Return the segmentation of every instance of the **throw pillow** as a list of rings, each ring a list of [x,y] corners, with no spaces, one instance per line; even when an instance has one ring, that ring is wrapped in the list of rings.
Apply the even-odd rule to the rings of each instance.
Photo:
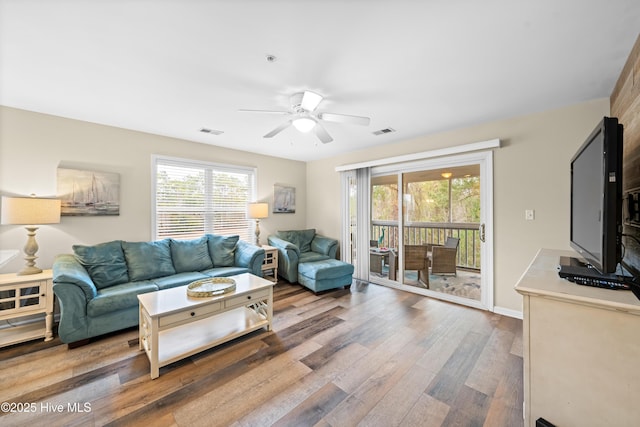
[[[278,231],[277,233],[279,237],[286,241],[290,242],[297,246],[300,250],[300,252],[307,252],[311,251],[311,242],[315,236],[317,230],[313,229],[308,229],[304,230],[292,230]]]
[[[128,282],[129,278],[123,250],[120,240],[98,244],[93,246],[75,245],[72,246],[76,259],[83,265],[89,274],[97,289],[101,289],[110,286]]]
[[[176,274],[172,261],[169,240],[165,240],[150,242],[122,242],[122,245],[128,267],[130,281],[136,281],[149,279]]]
[[[205,236],[200,238],[191,240],[179,240],[171,239],[170,245],[173,264],[176,272],[192,272],[205,270],[213,267],[212,261],[209,253],[208,238]]]
[[[223,236],[208,234],[208,240],[209,250],[214,267],[227,267],[234,266],[235,256],[234,252],[235,252],[236,245],[239,239],[239,235]]]

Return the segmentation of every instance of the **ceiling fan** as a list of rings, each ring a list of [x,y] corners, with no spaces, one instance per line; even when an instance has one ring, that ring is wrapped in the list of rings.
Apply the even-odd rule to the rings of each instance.
[[[325,112],[316,112],[317,108],[323,99],[322,95],[309,91],[304,91],[290,96],[291,106],[291,110],[287,111],[256,110],[244,109],[238,110],[241,112],[247,112],[277,114],[283,114],[291,117],[280,125],[262,137],[270,139],[291,125],[301,132],[306,133],[314,130],[316,135],[322,143],[328,143],[334,140],[322,125],[321,121],[342,123],[368,126],[370,122],[370,118],[366,117]]]

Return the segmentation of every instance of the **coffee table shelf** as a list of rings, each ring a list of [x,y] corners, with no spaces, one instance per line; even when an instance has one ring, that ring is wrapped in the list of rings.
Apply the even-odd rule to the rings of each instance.
[[[268,321],[249,309],[239,308],[210,317],[159,332],[159,341],[163,344],[159,347],[158,358],[159,366],[165,366],[187,357],[264,327],[268,324]]]
[[[151,379],[159,377],[159,368],[259,329],[271,330],[272,324],[273,294],[273,282],[261,278],[250,274],[232,276],[236,282],[236,292],[205,298],[187,297],[186,286],[138,295],[140,309],[139,348],[145,351],[151,363]]]

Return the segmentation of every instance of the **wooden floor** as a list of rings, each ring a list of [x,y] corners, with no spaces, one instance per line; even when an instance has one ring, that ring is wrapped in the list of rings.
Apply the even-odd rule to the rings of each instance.
[[[37,341],[0,349],[0,402],[12,402],[15,413],[0,412],[0,425],[60,426],[64,425],[243,426],[522,426],[522,321],[371,284],[354,284],[351,288],[315,295],[299,286],[281,282],[275,287],[274,332],[260,331],[161,369],[159,379],[150,380],[147,356],[138,350],[137,330],[132,329],[98,339],[88,345],[70,350],[57,339],[47,343]]]

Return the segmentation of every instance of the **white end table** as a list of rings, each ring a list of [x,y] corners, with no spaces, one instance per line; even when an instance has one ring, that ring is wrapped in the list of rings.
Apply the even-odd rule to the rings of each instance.
[[[18,275],[14,273],[0,274],[0,320],[9,321],[19,321],[20,318],[36,314],[45,313],[44,325],[40,322],[26,322],[22,324],[0,330],[0,347],[14,344],[42,337],[47,341],[53,340],[52,326],[53,320],[54,300],[52,274],[52,270],[45,270],[41,273],[28,275]]]

